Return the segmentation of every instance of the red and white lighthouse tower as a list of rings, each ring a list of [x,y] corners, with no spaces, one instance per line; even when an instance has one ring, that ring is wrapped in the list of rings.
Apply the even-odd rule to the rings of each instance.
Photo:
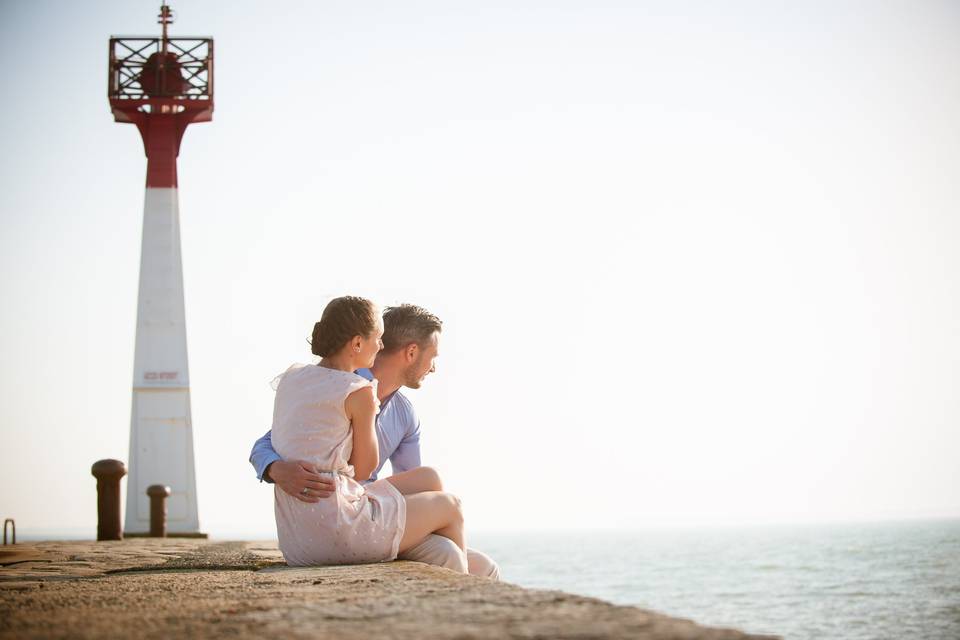
[[[213,109],[213,39],[208,37],[168,37],[167,31],[174,18],[167,4],[162,5],[159,17],[162,37],[111,37],[109,45],[109,100],[115,121],[135,124],[141,134],[147,158],[147,172],[142,239],[134,371],[125,532],[132,534],[148,532],[150,511],[146,488],[154,484],[169,485],[173,491],[168,501],[167,531],[176,534],[199,534],[191,416],[178,205],[177,157],[184,132],[191,123],[211,121]]]

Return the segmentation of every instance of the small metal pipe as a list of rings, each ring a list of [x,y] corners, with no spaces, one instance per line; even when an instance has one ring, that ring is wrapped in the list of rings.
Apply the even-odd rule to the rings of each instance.
[[[7,524],[10,523],[12,530],[12,544],[15,545],[16,543],[16,529],[14,520],[12,518],[8,518],[4,520],[3,539],[3,545],[7,545]]]
[[[170,487],[162,485],[152,485],[148,487],[146,492],[150,499],[150,537],[166,537],[166,499],[171,493]]]
[[[127,473],[124,463],[118,460],[106,459],[95,462],[90,472],[97,478],[98,506],[98,517],[97,540],[122,540],[120,496],[120,480]]]

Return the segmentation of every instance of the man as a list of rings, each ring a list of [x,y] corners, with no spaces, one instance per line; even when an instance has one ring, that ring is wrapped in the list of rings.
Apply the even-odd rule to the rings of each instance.
[[[434,372],[442,323],[436,316],[416,305],[405,304],[387,308],[383,315],[384,328],[383,347],[370,370],[360,369],[356,373],[369,379],[376,378],[380,410],[376,418],[376,428],[381,462],[368,481],[375,481],[386,460],[390,459],[393,472],[397,473],[421,466],[419,445],[420,425],[410,400],[398,390],[403,386],[414,389],[419,388],[425,377]],[[327,478],[320,475],[314,465],[305,461],[283,461],[272,447],[271,435],[270,430],[254,444],[250,459],[260,480],[275,483],[282,490],[301,501],[313,503],[331,496],[335,485]],[[486,554],[467,548],[467,567],[463,567],[463,556],[456,545],[447,538],[432,533],[420,544],[400,555],[399,559],[419,561],[498,580],[500,576],[499,567]]]

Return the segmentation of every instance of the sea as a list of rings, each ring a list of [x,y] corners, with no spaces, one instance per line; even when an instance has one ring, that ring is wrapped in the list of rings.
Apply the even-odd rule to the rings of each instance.
[[[532,588],[561,590],[686,618],[708,626],[732,627],[752,633],[771,634],[794,640],[875,639],[960,640],[960,519],[874,523],[659,529],[639,531],[476,533],[467,542],[496,559],[506,581]]]
[[[788,640],[848,639],[853,640],[960,640],[960,519],[862,523],[655,528],[629,531],[545,531],[469,533],[468,544],[488,554],[500,564],[503,580],[529,588],[559,590],[690,619],[702,625],[735,628],[752,633],[778,635]],[[210,537],[222,539],[265,539],[274,537],[273,532],[218,531],[213,527]],[[73,531],[25,533],[20,539],[77,539],[90,537]]]

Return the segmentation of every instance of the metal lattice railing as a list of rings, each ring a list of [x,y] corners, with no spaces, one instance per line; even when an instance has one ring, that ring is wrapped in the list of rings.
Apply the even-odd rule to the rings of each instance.
[[[139,37],[116,37],[109,40],[109,65],[108,98],[123,100],[145,100],[153,98],[162,98],[182,100],[211,100],[213,95],[213,38],[177,37],[165,39],[166,48],[162,38]]]

